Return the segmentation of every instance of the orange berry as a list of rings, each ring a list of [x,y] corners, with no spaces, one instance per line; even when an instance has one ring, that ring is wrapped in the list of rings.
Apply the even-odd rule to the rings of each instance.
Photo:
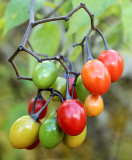
[[[95,95],[91,94],[85,99],[84,106],[88,116],[91,117],[96,117],[97,116],[102,112],[104,105],[102,97],[99,95]]]
[[[81,76],[82,82],[86,89],[91,93],[95,95],[101,95],[106,93],[110,87],[111,81],[111,77],[108,69],[105,64],[104,65],[101,61],[94,59],[92,60],[88,60],[90,61],[86,62],[82,68],[81,72]]]

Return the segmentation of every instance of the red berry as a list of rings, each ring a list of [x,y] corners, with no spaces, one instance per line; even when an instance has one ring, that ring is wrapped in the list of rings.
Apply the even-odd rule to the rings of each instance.
[[[26,148],[26,149],[31,150],[37,147],[39,144],[40,143],[39,138],[31,145],[31,146]]]
[[[110,73],[111,77],[111,81],[114,82],[118,80],[121,76],[123,72],[124,65],[123,60],[121,56],[117,51],[113,50],[106,50],[100,54],[97,59],[104,63],[107,67]]]
[[[81,133],[84,129],[86,125],[87,119],[86,111],[85,110],[81,102],[78,101],[74,99],[70,99],[65,101],[59,106],[57,113],[57,120],[60,127],[64,132],[72,136],[75,136]]]

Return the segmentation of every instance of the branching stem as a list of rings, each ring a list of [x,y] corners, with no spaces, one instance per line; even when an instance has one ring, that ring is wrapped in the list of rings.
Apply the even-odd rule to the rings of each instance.
[[[92,59],[92,56],[91,56],[88,44],[88,38],[90,35],[92,31],[97,31],[102,38],[105,46],[105,49],[108,50],[109,48],[109,47],[103,35],[99,29],[94,25],[94,16],[87,7],[84,3],[82,3],[78,6],[75,8],[65,16],[55,17],[50,18],[46,17],[46,18],[41,20],[35,21],[35,0],[31,0],[30,10],[30,14],[29,23],[25,33],[21,42],[19,46],[12,56],[7,60],[12,64],[12,65],[15,71],[18,80],[19,79],[28,80],[32,81],[32,78],[30,77],[21,76],[18,70],[17,66],[14,61],[15,57],[20,53],[18,52],[24,51],[28,54],[29,54],[38,60],[39,64],[40,63],[44,62],[42,61],[51,60],[49,61],[53,60],[58,61],[64,69],[65,70],[67,82],[66,87],[66,99],[68,99],[73,98],[74,90],[76,83],[77,78],[80,74],[81,73],[74,72],[74,69],[72,63],[65,57],[61,55],[58,55],[54,57],[48,57],[47,53],[43,55],[35,52],[31,44],[28,39],[31,32],[34,27],[40,24],[49,22],[54,21],[59,21],[63,20],[65,21],[69,21],[70,17],[78,11],[78,10],[83,9],[87,12],[90,18],[91,22],[91,27],[89,31],[85,37],[83,38],[81,42],[74,45],[73,47],[80,46],[82,47],[82,51],[83,63],[85,63],[84,44],[85,41],[86,43],[86,44],[88,59]],[[70,74],[73,74],[75,77],[74,83],[73,84],[72,97],[70,96],[69,91],[69,78]],[[63,98],[60,93],[54,90],[54,92],[52,89],[51,94],[51,99],[52,97],[52,96],[56,95],[60,96],[62,101],[63,101]],[[66,0],[63,0],[55,10],[51,12],[48,16],[49,16],[54,12],[61,6],[63,5]],[[30,49],[26,48],[26,44],[28,45]],[[37,101],[38,94],[40,93],[38,93],[36,99]],[[40,92],[42,91],[40,90],[37,91]],[[33,110],[32,113],[33,115]]]

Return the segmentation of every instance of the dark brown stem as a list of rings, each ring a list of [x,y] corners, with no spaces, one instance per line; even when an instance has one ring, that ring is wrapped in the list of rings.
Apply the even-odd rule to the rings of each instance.
[[[34,101],[32,109],[30,113],[30,116],[35,120],[33,121],[39,122],[39,117],[42,112],[46,107],[51,100],[54,96],[59,96],[61,98],[61,102],[65,101],[64,100],[60,92],[52,88],[48,89],[38,89],[37,95]],[[35,107],[37,100],[41,94],[42,91],[50,91],[51,93],[50,98],[48,100],[40,110],[36,113],[33,111],[35,111]]]
[[[20,48],[18,48],[13,55],[9,58],[8,59],[8,60],[11,64],[12,61],[17,55],[20,51]]]
[[[82,3],[77,7],[67,14],[66,16],[56,17],[44,19],[37,21],[34,20],[34,14],[35,4],[35,0],[31,0],[30,13],[30,15],[29,24],[22,40],[18,48],[14,54],[8,59],[11,64],[12,64],[15,71],[18,79],[31,80],[32,80],[32,78],[26,77],[20,75],[16,65],[13,61],[13,60],[20,51],[24,51],[28,53],[34,57],[40,62],[47,60],[55,60],[59,61],[64,68],[67,73],[68,73],[68,70],[64,63],[62,62],[62,58],[61,56],[41,58],[40,59],[39,54],[35,53],[28,39],[30,33],[32,29],[32,28],[39,24],[48,22],[53,21],[63,20],[68,21],[71,16],[80,9],[83,8],[89,15],[91,19],[91,28],[95,28],[92,26],[94,26],[93,15],[89,10],[84,3]],[[27,49],[25,46],[26,42],[28,44],[31,50]],[[83,46],[83,45],[85,38],[84,38],[80,44]],[[82,47],[82,52],[84,58],[84,48]],[[68,64],[67,65],[68,67]],[[71,67],[72,69],[72,66]],[[73,69],[72,70],[73,72]]]
[[[76,73],[75,78],[73,84],[72,93],[72,97],[74,97],[74,91],[76,86],[76,82],[78,77],[80,74],[81,73],[77,74]]]
[[[93,29],[95,30],[99,33],[103,40],[105,46],[105,50],[109,50],[110,49],[107,43],[107,42],[104,37],[101,31],[96,27]]]
[[[84,4],[81,3],[81,4],[70,12],[65,16],[65,20],[68,21],[71,16],[80,9],[83,8],[84,8]]]
[[[39,122],[39,117],[42,112],[51,100],[53,98],[53,94],[51,94],[49,99],[48,100],[44,105],[38,112],[34,114],[30,114],[30,115],[34,120],[35,122]],[[35,100],[37,100],[36,98]]]
[[[25,46],[26,43],[32,28],[32,23],[29,23],[29,24],[23,38],[21,44],[20,42],[20,46]]]
[[[39,24],[53,21],[65,20],[65,16],[60,16],[62,17],[57,17],[44,19],[37,21],[36,21],[33,23],[32,24],[33,28],[34,27]]]
[[[38,98],[41,92],[40,88],[39,90],[38,88],[37,95],[35,98],[32,109],[30,113],[30,115],[33,115],[35,112],[35,106]]]
[[[62,61],[61,59],[63,58],[59,55],[55,56],[57,57],[50,57],[42,58],[41,57],[40,62],[48,60],[55,60],[59,61],[61,65],[62,65],[66,72],[68,71],[67,67],[65,65]]]
[[[41,61],[38,55],[34,53],[34,52],[29,50],[29,49],[25,47],[24,46],[22,50],[28,53],[34,57],[40,62]]]
[[[34,52],[34,50],[32,45],[28,39],[27,42],[27,43],[29,47],[31,50],[32,51]]]
[[[88,14],[89,14],[91,21],[91,28],[94,29],[94,14],[90,12],[90,11],[85,4],[82,3],[84,7],[83,7]]]
[[[87,12],[91,20],[91,28],[87,34],[82,40],[81,43],[75,44],[74,47],[79,45],[82,47],[82,51],[83,63],[85,63],[84,46],[84,42],[86,41],[87,52],[89,49],[87,40],[89,36],[93,30],[97,31],[101,36],[104,42],[106,50],[107,49],[109,48],[106,41],[103,36],[100,30],[94,26],[94,16],[86,6],[84,3],[82,3],[77,7],[75,8],[65,16],[56,17],[43,19],[41,20],[35,21],[34,17],[35,7],[35,0],[31,0],[30,13],[30,17],[28,26],[26,31],[20,44],[18,48],[12,56],[8,59],[9,61],[12,65],[16,73],[18,79],[29,80],[33,81],[32,80],[32,78],[28,77],[21,76],[16,65],[14,61],[13,61],[14,59],[20,51],[24,51],[32,56],[38,60],[38,62],[42,62],[48,60],[54,60],[58,61],[65,70],[67,79],[67,94],[66,98],[71,98],[69,92],[69,74],[74,74],[76,78],[74,79],[78,79],[77,78],[80,73],[79,74],[75,72],[72,66],[72,63],[65,57],[61,55],[59,55],[55,57],[47,57],[47,55],[39,54],[40,53],[35,53],[33,48],[31,44],[28,39],[31,31],[33,27],[42,23],[46,23],[47,22],[63,20],[68,21],[72,15],[78,11],[78,10],[83,9]],[[57,10],[66,0],[63,0],[60,4],[54,11],[49,14],[51,14]],[[25,47],[26,42],[27,43],[31,50]],[[75,86],[76,80],[75,80],[73,89],[73,91]],[[44,56],[44,58],[40,58],[39,56]],[[58,94],[60,93],[55,93]],[[66,66],[65,64],[66,62]]]
[[[89,15],[91,19],[92,24],[90,25],[93,26],[93,16],[94,16],[88,9],[84,3],[81,3],[81,4],[66,15],[67,16],[56,17],[44,19],[37,21],[36,20],[33,24],[32,22],[32,27],[33,27],[39,24],[48,22],[52,21],[56,21],[63,20],[68,21],[71,16],[80,9],[82,8],[86,10],[86,11]]]
[[[34,52],[33,46],[32,45],[28,39],[27,42],[27,43],[32,52]],[[44,57],[48,57],[48,55],[46,54],[36,53],[38,57],[39,56]]]

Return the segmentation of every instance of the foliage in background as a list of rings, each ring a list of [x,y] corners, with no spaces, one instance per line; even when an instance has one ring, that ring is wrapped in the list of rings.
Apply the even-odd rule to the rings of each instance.
[[[22,1],[24,0],[11,0],[8,5],[5,12],[5,21],[4,34],[5,34],[13,28],[19,25],[20,25],[29,19],[29,14],[30,0]],[[44,1],[45,0],[37,0],[36,2],[36,6],[35,10],[38,11],[41,7]]]
[[[23,35],[27,26],[27,21],[29,17],[29,12],[30,0],[23,1],[21,0],[1,0],[0,3],[0,75],[1,78],[0,83],[0,103],[1,101],[0,110],[0,159],[5,160],[16,160],[21,158],[23,160],[30,159],[34,160],[38,159],[51,158],[57,157],[59,159],[66,157],[68,159],[95,159],[105,159],[109,160],[112,157],[117,158],[117,150],[118,152],[118,158],[127,160],[131,159],[131,149],[132,141],[131,134],[132,136],[131,123],[131,108],[132,100],[131,102],[132,88],[131,84],[132,82],[132,71],[131,67],[132,57],[132,28],[131,30],[132,22],[132,4],[131,0],[66,0],[64,4],[55,12],[50,16],[61,16],[65,15],[82,2],[85,3],[95,16],[95,23],[103,33],[111,48],[120,52],[123,57],[125,64],[124,72],[121,80],[117,83],[112,85],[108,94],[104,95],[105,107],[102,115],[98,118],[88,120],[89,123],[87,141],[79,148],[74,150],[70,150],[62,145],[62,144],[52,151],[45,150],[41,147],[40,147],[33,151],[19,150],[14,150],[10,145],[8,139],[8,132],[11,125],[19,116],[27,114],[28,103],[31,97],[35,96],[36,92],[36,88],[31,82],[19,81],[15,78],[16,76],[13,69],[7,60],[19,45]],[[47,23],[34,28],[31,34],[30,39],[36,52],[39,52],[53,56],[57,54],[62,54],[68,56],[75,66],[75,70],[80,70],[82,66],[80,61],[81,57],[81,47],[72,48],[73,44],[80,42],[89,29],[89,18],[86,12],[82,9],[71,17],[69,22],[61,21],[53,23]],[[58,6],[63,0],[36,0],[36,19],[38,20],[44,18]],[[20,70],[22,74],[32,75],[32,69],[35,63],[31,57],[23,53],[16,60],[19,65]],[[90,48],[93,55],[96,58],[99,53],[104,50],[102,39],[95,33],[90,36]],[[54,103],[55,107],[59,105],[52,102],[51,107]],[[122,147],[118,151],[118,146]],[[87,154],[83,154],[85,150]]]
[[[58,23],[54,22],[50,23],[48,23],[37,26],[32,33],[31,40],[31,42],[33,46],[34,49],[35,47],[35,51],[39,53],[43,53],[47,54],[51,57],[56,54],[57,51],[59,47],[61,41],[60,30]]]

